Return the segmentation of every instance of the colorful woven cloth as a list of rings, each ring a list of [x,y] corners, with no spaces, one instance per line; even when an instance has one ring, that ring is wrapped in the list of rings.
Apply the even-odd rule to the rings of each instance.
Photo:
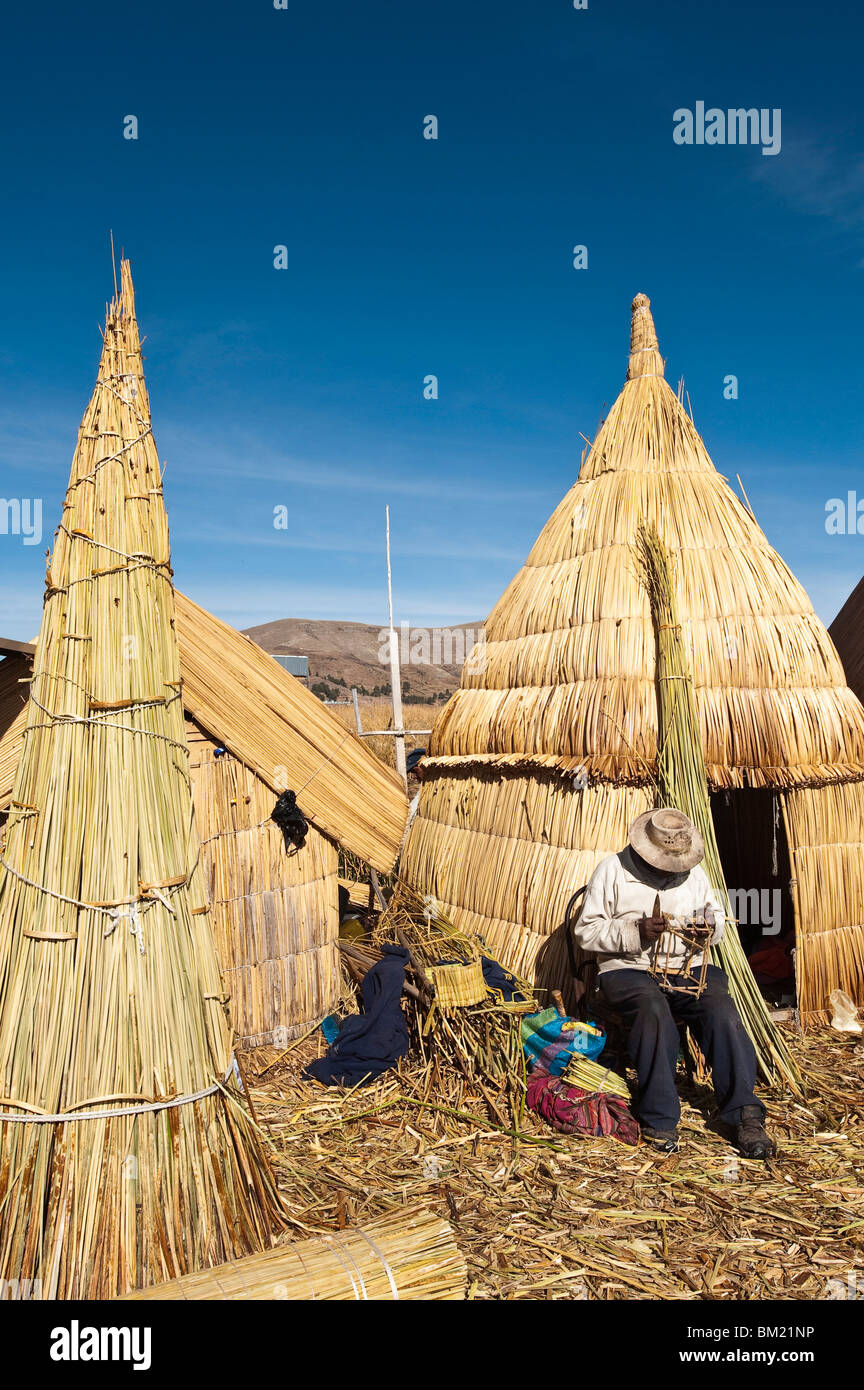
[[[529,1067],[535,1067],[553,1075],[561,1075],[574,1052],[593,1058],[602,1052],[606,1039],[605,1031],[597,1024],[586,1024],[569,1017],[560,1017],[553,1007],[524,1018],[521,1025],[521,1039]]]
[[[560,1133],[602,1137],[611,1136],[626,1144],[635,1145],[639,1139],[639,1125],[622,1099],[603,1093],[590,1093],[579,1087],[570,1085],[559,1078],[535,1070],[527,1083],[527,1106]]]

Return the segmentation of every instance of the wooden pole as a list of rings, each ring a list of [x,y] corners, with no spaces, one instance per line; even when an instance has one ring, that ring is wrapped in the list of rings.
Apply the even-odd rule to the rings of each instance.
[[[356,725],[356,731],[359,737],[363,735],[363,731],[361,715],[359,705],[358,692],[356,688],[352,687],[351,693]]]
[[[389,504],[385,508],[386,522],[386,546],[389,623],[391,683],[394,730],[394,740],[396,768],[407,790],[407,773],[401,690],[401,676],[398,641],[393,619],[392,581],[390,540],[390,521]]]

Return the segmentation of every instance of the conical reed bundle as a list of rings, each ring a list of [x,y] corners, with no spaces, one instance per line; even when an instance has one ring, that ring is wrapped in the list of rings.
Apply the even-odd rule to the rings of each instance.
[[[102,1298],[262,1249],[281,1208],[261,1142],[233,1073],[231,1034],[199,869],[180,682],[167,522],[143,371],[129,264],[122,262],[120,291],[108,309],[98,380],[80,429],[61,520],[48,569],[45,604],[0,878],[0,1280],[36,1297]]]

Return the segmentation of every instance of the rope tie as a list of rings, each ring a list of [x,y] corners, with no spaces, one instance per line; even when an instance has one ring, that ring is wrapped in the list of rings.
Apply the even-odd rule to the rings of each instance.
[[[333,1250],[336,1257],[346,1272],[350,1281],[355,1301],[368,1300],[365,1283],[360,1269],[350,1252],[342,1246],[338,1238],[325,1233],[323,1237]],[[339,1250],[344,1252],[356,1272],[360,1285],[359,1289],[351,1270]]]
[[[140,897],[115,903],[102,903],[79,900],[59,892],[26,877],[11,866],[0,853],[0,866],[20,882],[57,901],[63,902],[80,910],[99,912],[108,917],[111,923],[103,933],[103,939],[112,935],[121,920],[128,920],[131,934],[135,937],[141,955],[146,954],[143,930],[142,916],[158,902],[176,917],[176,911],[169,899],[170,895],[189,886],[198,866],[198,857],[186,877],[168,884],[142,885]],[[26,932],[35,939],[67,941],[77,939],[77,934],[49,935]]]
[[[148,563],[155,568],[170,568],[170,560],[158,561],[152,556],[144,552],[138,552],[128,553],[111,546],[104,542],[100,542],[82,532],[71,532],[64,522],[60,522],[57,529],[64,532],[71,540],[84,540],[89,544],[108,551],[128,561],[138,561],[144,564]]]
[[[100,460],[89,474],[82,475],[69,485],[75,487],[84,482],[92,482],[100,470],[109,463],[121,459],[123,454],[134,448],[150,435],[152,435],[152,426],[148,424],[139,436],[123,444],[120,449]],[[108,432],[102,432],[101,437]],[[126,402],[132,409],[130,402]],[[104,381],[100,384],[107,385]],[[139,418],[139,423],[143,423]]]
[[[120,920],[128,920],[130,933],[136,938],[139,952],[142,956],[146,953],[145,949],[143,929],[138,903],[120,905],[106,910],[110,920],[110,924],[103,933],[103,939],[113,934]]]
[[[104,1098],[79,1102],[69,1110],[51,1114],[39,1111],[35,1107],[4,1097],[0,1098],[0,1104],[15,1106],[30,1113],[12,1114],[6,1111],[0,1111],[0,1123],[56,1124],[98,1119],[109,1119],[153,1113],[194,1103],[215,1094],[223,1089],[223,1082],[217,1081],[193,1093],[165,1100],[147,1101],[114,1109],[104,1109],[81,1114],[75,1112],[97,1103]],[[230,1066],[224,1080],[231,1076]]]
[[[358,1230],[357,1234],[364,1238],[380,1261],[387,1275],[390,1285],[394,1300],[399,1302],[399,1293],[392,1270],[388,1262],[378,1246],[366,1232],[362,1230]]]
[[[332,760],[340,750],[346,740],[352,737],[352,731],[349,730],[331,755],[327,756],[295,794],[298,799],[301,794],[311,782]]]

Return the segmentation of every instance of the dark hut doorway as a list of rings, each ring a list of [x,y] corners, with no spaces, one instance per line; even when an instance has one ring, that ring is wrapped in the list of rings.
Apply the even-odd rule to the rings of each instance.
[[[795,1005],[794,963],[791,953],[795,944],[794,907],[790,889],[791,863],[779,795],[771,790],[736,789],[711,793],[711,806],[720,858],[730,896],[732,914],[738,918],[741,942],[763,995],[774,1005]]]

